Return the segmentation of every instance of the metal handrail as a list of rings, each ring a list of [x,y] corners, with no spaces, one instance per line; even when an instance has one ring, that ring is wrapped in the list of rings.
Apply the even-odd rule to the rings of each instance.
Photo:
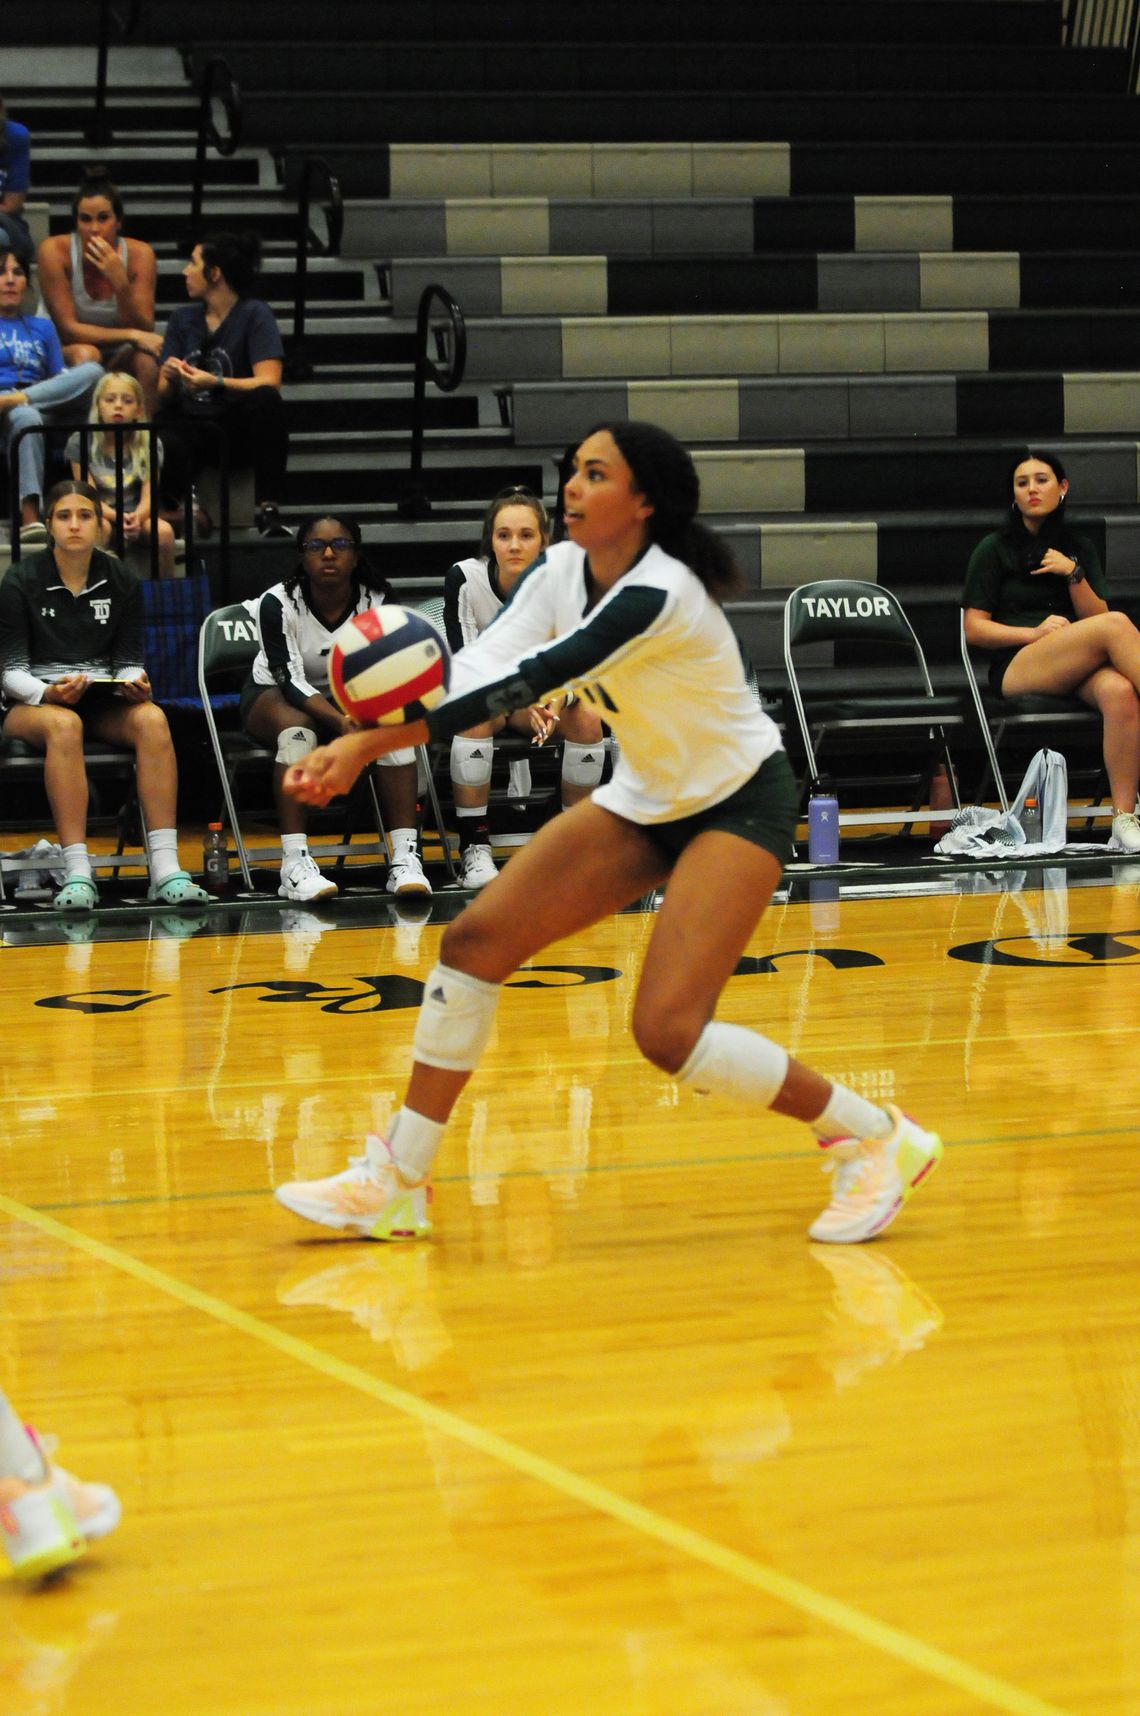
[[[1062,40],[1066,47],[1114,47],[1126,49],[1127,63],[1125,94],[1136,94],[1140,69],[1140,5],[1137,0],[1067,0],[1063,17]]]
[[[339,252],[344,222],[344,205],[338,180],[328,162],[322,156],[308,156],[302,166],[298,206],[295,260],[295,291],[293,311],[293,328],[285,370],[287,378],[294,381],[309,380],[314,372],[305,352],[305,325],[307,302],[307,262],[310,244],[317,255],[334,255]],[[318,173],[323,174],[326,186],[325,212],[327,237],[323,242],[310,226],[311,191],[313,179]]]
[[[191,236],[195,242],[201,237],[200,227],[204,194],[205,164],[207,145],[212,144],[220,155],[227,157],[233,154],[239,145],[242,126],[242,114],[240,90],[227,61],[219,56],[208,61],[203,72],[198,124],[190,222]],[[229,126],[228,135],[219,131],[213,116],[213,100],[220,96]]]
[[[95,101],[92,120],[86,136],[89,145],[98,148],[106,147],[113,139],[106,115],[108,62],[112,20],[118,25],[119,37],[123,40],[129,39],[136,29],[141,11],[141,0],[127,0],[125,13],[115,8],[111,0],[100,0]]]
[[[107,426],[78,423],[71,425],[49,425],[42,423],[25,425],[11,435],[7,449],[9,491],[10,557],[13,564],[23,558],[20,537],[19,448],[25,436],[36,433],[46,438],[55,428],[62,427],[81,435],[81,470],[86,470],[88,459],[87,444],[91,434],[100,433]],[[228,591],[230,572],[230,509],[229,442],[223,425],[206,419],[203,425],[217,439],[220,501],[219,544],[223,590]],[[159,463],[157,455],[158,442],[156,425],[148,421],[130,426],[146,429],[151,439],[152,504],[151,527],[151,576],[157,571],[157,498]],[[194,558],[194,508],[193,479],[191,475],[183,500],[183,537],[187,567],[192,566]],[[120,517],[123,509],[123,472],[120,452],[116,474],[116,511]],[[166,434],[177,436],[177,421],[158,425]],[[122,553],[122,533],[117,517],[114,547]],[[118,443],[122,432],[119,426],[112,426]]]
[[[460,384],[465,371],[467,344],[466,328],[462,310],[447,289],[437,284],[428,284],[421,293],[417,315],[415,381],[409,486],[408,493],[397,509],[401,517],[418,521],[429,516],[433,508],[422,482],[425,393],[427,378],[431,378],[443,393],[453,392]],[[436,329],[436,342],[442,361],[436,362],[429,357],[429,339],[431,331],[431,304],[437,298],[447,319],[447,325]]]

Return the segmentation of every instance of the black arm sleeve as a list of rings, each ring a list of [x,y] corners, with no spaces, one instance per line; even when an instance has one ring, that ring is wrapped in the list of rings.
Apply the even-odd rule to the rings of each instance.
[[[258,608],[258,625],[267,664],[275,682],[285,699],[293,708],[305,709],[307,700],[306,695],[292,678],[290,650],[285,631],[282,603],[275,596],[269,600],[262,599]]]
[[[446,740],[493,716],[523,710],[560,687],[585,680],[603,671],[607,664],[629,653],[658,619],[668,599],[666,590],[640,586],[622,591],[576,631],[522,661],[505,677],[457,696],[429,714],[427,721],[431,740]]]
[[[464,575],[458,564],[453,564],[445,575],[444,590],[444,626],[449,649],[455,654],[464,647],[464,638],[459,617],[459,597],[465,583]]]

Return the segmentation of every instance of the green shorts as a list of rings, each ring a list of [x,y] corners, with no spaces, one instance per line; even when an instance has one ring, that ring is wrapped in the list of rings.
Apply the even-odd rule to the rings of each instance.
[[[771,853],[783,868],[793,856],[798,804],[798,788],[786,752],[779,750],[766,759],[754,776],[721,802],[679,820],[642,826],[673,863],[697,836],[709,830],[719,830],[737,835]]]

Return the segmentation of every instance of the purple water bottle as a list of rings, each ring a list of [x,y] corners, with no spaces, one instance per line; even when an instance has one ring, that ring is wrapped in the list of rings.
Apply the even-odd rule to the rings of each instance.
[[[814,865],[835,864],[839,859],[839,811],[833,783],[822,776],[814,782],[808,808],[808,843],[809,861]]]

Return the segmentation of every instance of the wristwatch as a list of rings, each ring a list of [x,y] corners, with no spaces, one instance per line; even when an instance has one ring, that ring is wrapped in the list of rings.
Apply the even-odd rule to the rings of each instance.
[[[1073,571],[1067,575],[1067,584],[1071,587],[1083,582],[1085,578],[1085,574],[1083,569],[1078,561],[1074,561]]]

